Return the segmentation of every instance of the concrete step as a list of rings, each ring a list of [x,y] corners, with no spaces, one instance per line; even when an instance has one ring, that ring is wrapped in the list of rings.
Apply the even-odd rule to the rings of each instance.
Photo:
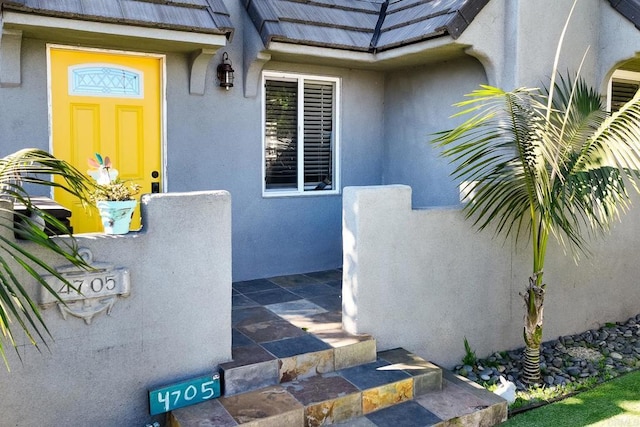
[[[403,349],[396,349],[378,353],[375,361],[302,378],[231,396],[174,411],[170,416],[171,427],[217,426],[222,427],[241,425],[245,427],[311,427],[338,423],[351,426],[407,427],[462,422],[454,425],[494,425],[506,419],[507,407],[504,400],[471,383],[447,373],[443,383],[443,370]],[[464,424],[468,418],[474,424]]]

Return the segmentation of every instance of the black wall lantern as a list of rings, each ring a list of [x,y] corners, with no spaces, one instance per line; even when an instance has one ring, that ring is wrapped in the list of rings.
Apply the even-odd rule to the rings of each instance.
[[[222,56],[222,62],[218,65],[217,70],[217,77],[219,81],[219,85],[227,90],[233,86],[234,76],[234,71],[232,67],[231,61],[229,59],[227,52],[224,52]]]

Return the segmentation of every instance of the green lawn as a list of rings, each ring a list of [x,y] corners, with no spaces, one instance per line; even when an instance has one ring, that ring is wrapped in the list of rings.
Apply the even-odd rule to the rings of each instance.
[[[600,385],[591,390],[576,395],[555,403],[517,415],[500,425],[506,427],[542,427],[546,426],[561,427],[588,426],[606,427],[631,426],[640,426],[640,371],[635,371],[624,376]]]

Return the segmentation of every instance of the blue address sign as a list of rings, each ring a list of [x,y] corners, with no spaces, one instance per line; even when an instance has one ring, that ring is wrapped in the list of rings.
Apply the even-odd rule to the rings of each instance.
[[[193,379],[155,390],[149,391],[150,414],[155,415],[167,412],[175,409],[192,405],[221,396],[220,385],[220,376],[217,372],[216,374]]]

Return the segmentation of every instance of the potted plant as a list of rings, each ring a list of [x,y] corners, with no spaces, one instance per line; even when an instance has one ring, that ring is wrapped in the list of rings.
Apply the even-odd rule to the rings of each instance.
[[[100,214],[105,234],[124,234],[128,233],[132,217],[138,201],[133,197],[138,194],[141,187],[137,184],[123,181],[118,178],[118,170],[112,167],[111,161],[108,156],[103,157],[96,152],[95,159],[89,159],[89,166],[92,168],[87,172],[98,183],[90,195],[90,199],[96,206]]]

